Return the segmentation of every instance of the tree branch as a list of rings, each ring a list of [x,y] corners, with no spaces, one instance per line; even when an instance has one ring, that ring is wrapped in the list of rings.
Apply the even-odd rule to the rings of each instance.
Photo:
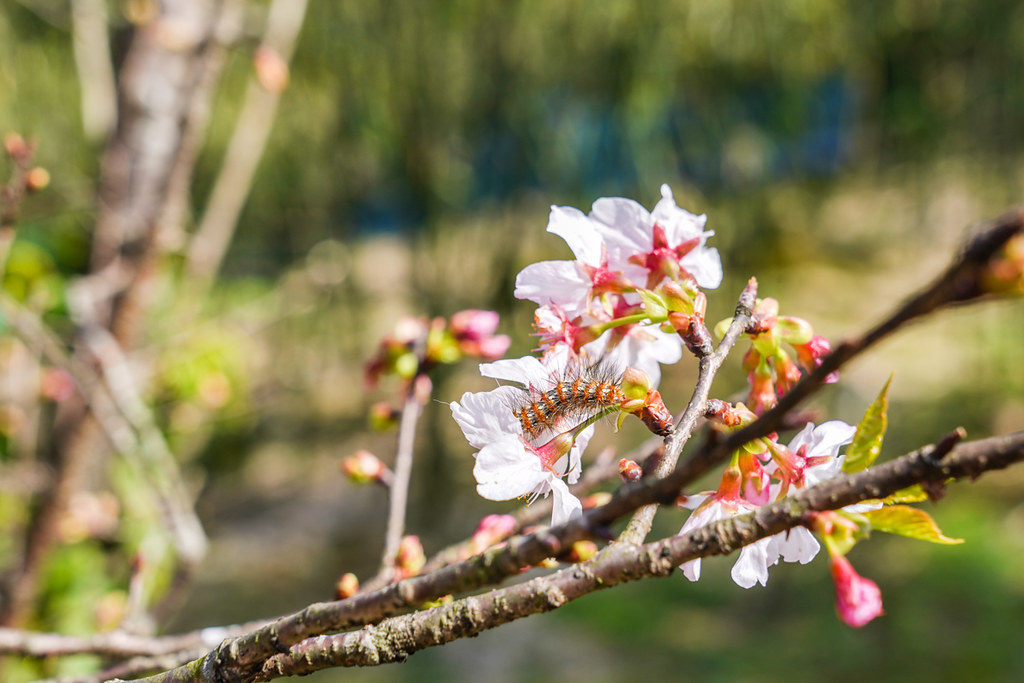
[[[685,411],[665,441],[665,449],[654,457],[651,466],[645,468],[645,476],[660,479],[669,475],[675,468],[682,450],[690,438],[698,419],[704,416],[708,397],[715,375],[739,338],[749,324],[757,296],[757,282],[752,278],[740,295],[731,324],[715,352],[700,359],[697,382],[693,393]],[[648,504],[637,510],[626,528],[619,537],[619,542],[631,544],[641,543],[650,531],[658,505]]]
[[[742,516],[716,522],[686,534],[634,548],[614,544],[591,560],[527,582],[408,615],[393,618],[354,632],[310,638],[267,660],[261,669],[246,672],[231,681],[264,681],[287,675],[300,675],[335,666],[371,666],[403,660],[416,651],[460,639],[533,614],[550,611],[590,593],[637,579],[670,576],[679,564],[701,557],[729,554],[746,545],[803,524],[807,512],[837,509],[860,501],[887,496],[918,482],[941,486],[950,479],[971,478],[1024,460],[1024,431],[958,446],[943,459],[941,447],[928,446],[871,470],[826,482]],[[191,675],[180,669],[143,680],[153,683],[220,680],[224,671],[208,658]]]
[[[190,675],[201,663],[212,680],[244,680],[253,667],[281,650],[311,637],[373,622],[451,593],[461,593],[495,584],[548,557],[558,557],[579,540],[604,536],[604,529],[617,519],[648,503],[673,501],[680,490],[745,443],[776,430],[784,414],[817,389],[826,376],[907,322],[951,303],[980,295],[982,269],[1007,240],[1022,229],[1022,213],[1014,212],[1003,217],[973,239],[961,255],[940,278],[864,336],[842,344],[780,401],[779,405],[748,426],[723,439],[713,437],[664,479],[646,478],[623,487],[605,504],[562,526],[511,539],[504,547],[491,549],[477,557],[445,567],[432,574],[411,578],[380,590],[333,603],[317,603],[243,637],[226,641],[201,661],[193,662],[156,680],[203,680],[175,677]],[[674,557],[674,566],[698,555]],[[681,450],[682,443],[672,442],[673,450]],[[951,287],[946,281],[959,283]]]

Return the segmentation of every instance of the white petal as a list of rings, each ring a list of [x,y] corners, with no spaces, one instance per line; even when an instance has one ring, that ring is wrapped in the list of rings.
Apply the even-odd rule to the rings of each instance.
[[[701,559],[691,560],[679,566],[686,578],[693,582],[699,581],[701,570]]]
[[[521,426],[509,408],[509,399],[505,398],[506,392],[511,387],[501,387],[490,392],[465,393],[459,402],[451,402],[450,407],[454,418],[462,430],[468,442],[476,448],[481,448],[496,439],[508,434],[516,435],[521,434]]]
[[[482,497],[492,500],[508,500],[528,495],[535,492],[543,493],[547,491],[535,491],[539,485],[546,480],[538,457],[527,452],[520,439],[504,438],[487,445],[478,453],[473,473],[478,484],[477,491]]]
[[[580,211],[572,207],[551,206],[547,231],[558,235],[564,239],[572,251],[577,260],[591,266],[597,266],[601,264],[603,253],[603,241],[590,220]]]
[[[693,238],[705,234],[704,228],[707,220],[706,215],[696,215],[677,206],[669,188],[666,196],[667,186],[662,185],[662,198],[651,212],[652,219],[662,226],[666,233],[666,237],[671,245],[675,246]]]
[[[807,564],[816,556],[820,549],[820,544],[809,530],[803,527],[795,527],[787,532],[772,537],[776,542],[776,550],[785,562],[798,562],[802,564]]]
[[[553,495],[552,504],[552,516],[551,525],[556,526],[565,523],[582,514],[582,506],[580,500],[570,493],[566,484],[559,478],[550,475],[548,482]]]
[[[595,222],[596,228],[605,241],[610,256],[615,258],[616,262],[622,261],[635,254],[649,251],[653,243],[652,231],[653,221],[649,212],[641,204],[629,199],[613,197],[614,198],[601,198],[594,202],[590,216],[591,220]]]
[[[706,289],[714,289],[720,286],[724,275],[720,256],[717,249],[699,247],[684,256],[680,263],[694,278],[700,287]]]
[[[489,363],[480,364],[479,369],[482,376],[518,383],[524,387],[545,385],[549,378],[549,372],[540,359],[533,356],[525,356],[515,359],[504,359]]]
[[[731,571],[731,575],[735,583],[744,588],[750,588],[757,583],[766,585],[768,578],[768,566],[774,562],[770,558],[769,539],[763,539],[741,549],[738,559]]]
[[[571,319],[585,311],[591,284],[590,280],[575,261],[543,261],[526,266],[517,276],[514,294],[516,298],[529,300],[541,305],[557,305],[563,309],[567,317]]]

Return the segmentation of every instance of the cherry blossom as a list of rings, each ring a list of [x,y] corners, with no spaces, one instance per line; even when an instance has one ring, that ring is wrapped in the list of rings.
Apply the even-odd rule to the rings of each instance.
[[[539,496],[553,495],[552,525],[562,524],[580,514],[582,509],[580,501],[570,493],[565,480],[572,484],[579,479],[581,455],[593,432],[592,424],[576,433],[571,430],[563,434],[542,433],[532,440],[524,438],[522,425],[510,409],[526,388],[546,389],[552,378],[560,376],[569,360],[569,350],[563,346],[559,351],[549,354],[543,360],[530,356],[480,365],[482,375],[517,383],[520,387],[505,385],[487,392],[467,393],[458,401],[450,404],[453,415],[470,444],[479,449],[474,470],[478,493],[489,500],[507,500],[524,497],[531,500]]]

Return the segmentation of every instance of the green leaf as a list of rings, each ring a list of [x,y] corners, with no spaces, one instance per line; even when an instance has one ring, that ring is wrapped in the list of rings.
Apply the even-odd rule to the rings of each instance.
[[[928,499],[928,495],[919,483],[898,491],[881,500],[886,505],[894,505],[904,503],[914,503],[924,501]]]
[[[904,505],[893,505],[864,513],[874,529],[888,533],[895,534],[939,544],[958,544],[963,543],[964,539],[953,538],[945,536],[928,513],[920,509]]]
[[[876,399],[869,405],[862,420],[858,425],[852,442],[846,453],[846,458],[843,465],[843,471],[847,473],[857,472],[866,469],[876,460],[880,452],[887,425],[887,414],[888,404],[887,393],[893,377],[891,374],[887,381]]]

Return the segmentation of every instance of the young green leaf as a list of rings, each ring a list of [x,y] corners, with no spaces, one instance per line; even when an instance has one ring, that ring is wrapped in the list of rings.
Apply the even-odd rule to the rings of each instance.
[[[902,505],[893,505],[864,513],[871,523],[872,528],[876,530],[940,544],[955,544],[964,543],[963,539],[952,538],[944,535],[928,513],[918,508]]]
[[[887,425],[887,414],[888,404],[887,393],[892,380],[891,374],[878,396],[868,407],[862,420],[858,425],[852,442],[846,452],[846,457],[842,468],[844,472],[851,473],[863,470],[870,466],[877,458],[880,452]]]
[[[927,500],[928,496],[921,484],[914,484],[914,485],[898,491],[883,499],[882,502],[886,505],[891,505],[921,502]]]

